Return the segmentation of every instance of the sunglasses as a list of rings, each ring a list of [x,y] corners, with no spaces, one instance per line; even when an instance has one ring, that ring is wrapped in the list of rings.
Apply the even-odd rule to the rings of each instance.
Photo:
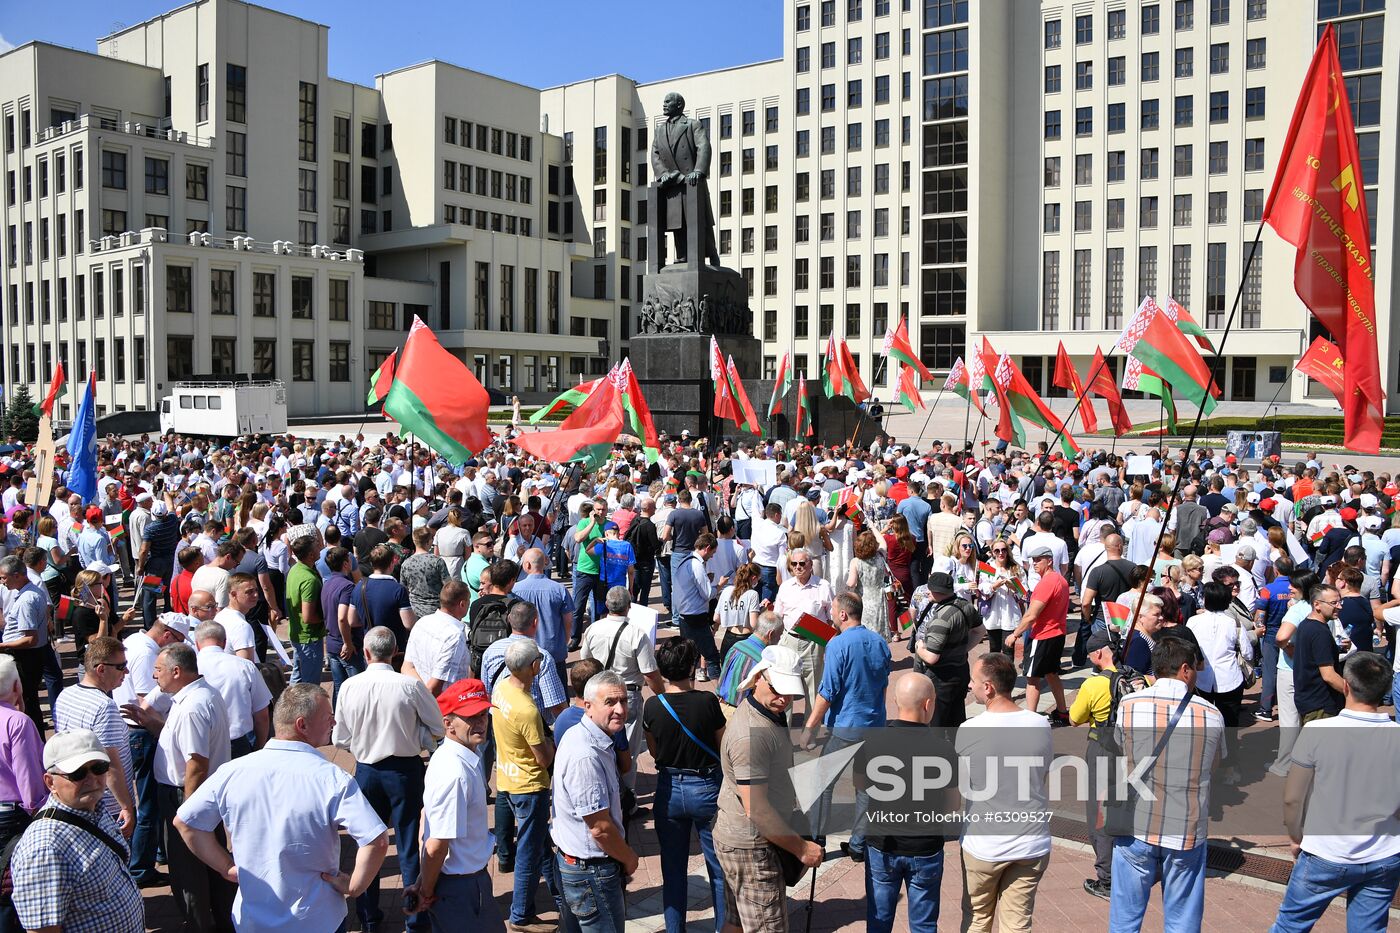
[[[81,767],[72,773],[57,771],[50,772],[62,776],[68,780],[75,783],[83,781],[90,775],[102,776],[110,770],[110,762],[96,761]]]
[[[795,567],[799,567],[808,566],[810,562],[808,561],[791,561],[788,566]]]
[[[117,664],[109,662],[100,662],[97,666],[109,667],[118,670],[125,671],[129,670],[128,663]]]

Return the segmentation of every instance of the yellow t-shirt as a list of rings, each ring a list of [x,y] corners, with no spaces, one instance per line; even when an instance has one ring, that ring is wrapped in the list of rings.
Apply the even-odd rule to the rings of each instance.
[[[497,792],[532,793],[550,789],[549,775],[536,761],[531,746],[544,744],[548,738],[541,715],[530,694],[522,690],[507,676],[502,676],[492,695],[492,721],[497,753],[496,768]]]
[[[1077,726],[1087,723],[1100,724],[1107,719],[1111,705],[1110,686],[1111,678],[1108,676],[1115,668],[1107,668],[1099,674],[1091,675],[1083,682],[1069,711],[1070,722]]]

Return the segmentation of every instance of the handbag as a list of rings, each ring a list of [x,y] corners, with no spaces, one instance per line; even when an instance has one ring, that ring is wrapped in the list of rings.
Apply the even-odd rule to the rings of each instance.
[[[1242,648],[1242,643],[1251,637],[1248,632],[1242,625],[1237,624],[1237,643],[1235,647],[1235,658],[1243,678],[1243,689],[1248,690],[1255,684],[1258,678],[1258,673],[1256,665],[1245,657]]]
[[[806,873],[807,869],[798,856],[781,847],[773,845],[786,888],[796,885]],[[804,836],[803,840],[809,838]]]
[[[1106,801],[1102,809],[1104,816],[1104,833],[1109,836],[1132,836],[1134,832],[1134,819],[1137,796],[1130,782],[1120,799]],[[1165,728],[1147,759],[1145,765],[1139,764],[1136,770],[1141,774],[1146,774],[1163,751],[1173,731],[1189,704],[1193,694],[1189,689],[1171,715]]]

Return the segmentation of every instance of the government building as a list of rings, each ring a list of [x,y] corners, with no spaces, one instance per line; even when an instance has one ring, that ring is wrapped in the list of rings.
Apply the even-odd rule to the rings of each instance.
[[[194,375],[248,373],[285,382],[293,416],[360,413],[369,376],[421,316],[488,387],[536,401],[627,356],[638,318],[645,265],[650,144],[666,92],[679,91],[712,140],[710,183],[721,261],[746,277],[765,372],[791,351],[796,371],[816,376],[828,333],[846,337],[868,383],[887,399],[896,381],[882,354],[884,330],[903,315],[922,359],[940,375],[985,335],[1048,394],[1056,343],[1062,339],[1084,374],[1096,346],[1107,350],[1143,295],[1176,298],[1219,340],[1240,282],[1306,66],[1323,22],[1335,22],[1358,134],[1376,253],[1380,352],[1391,397],[1400,395],[1391,337],[1395,301],[1396,94],[1383,91],[1382,73],[1400,74],[1400,41],[1385,42],[1384,0],[1113,0],[1067,4],[1007,0],[784,0],[783,58],[642,84],[617,74],[539,90],[444,62],[386,63],[372,88],[329,77],[330,27],[236,0],[200,0],[98,40],[95,53],[31,41],[0,56],[5,191],[0,292],[4,386],[40,393],[60,360],[72,384],[57,416],[69,418],[88,370],[97,372],[99,414],[156,407],[172,382]],[[1219,374],[1227,399],[1303,401],[1314,393],[1291,364],[1317,331],[1292,289],[1293,249],[1265,230]]]

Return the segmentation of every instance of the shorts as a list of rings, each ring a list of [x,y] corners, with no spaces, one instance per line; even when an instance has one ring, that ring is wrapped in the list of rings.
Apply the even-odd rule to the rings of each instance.
[[[730,848],[716,840],[713,846],[724,877],[726,922],[737,924],[747,931],[763,931],[767,933],[788,933],[787,894],[775,846],[770,843],[751,848]]]
[[[1062,634],[1041,640],[1032,639],[1025,654],[1023,673],[1025,677],[1039,677],[1049,674],[1059,674],[1061,667],[1061,662],[1066,636]]]

